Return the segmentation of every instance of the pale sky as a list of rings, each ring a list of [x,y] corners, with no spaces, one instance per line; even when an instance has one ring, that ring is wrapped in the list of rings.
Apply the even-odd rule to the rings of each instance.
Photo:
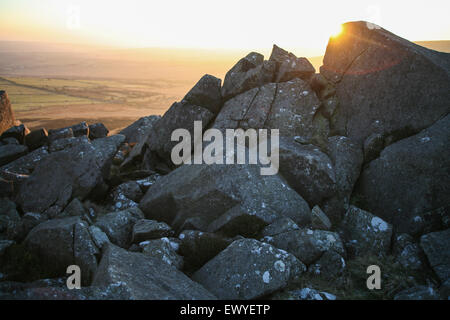
[[[273,43],[288,49],[303,49],[306,56],[323,54],[330,35],[337,31],[342,22],[358,20],[368,20],[412,41],[427,40],[450,40],[450,0],[376,0],[372,1],[358,0],[324,1],[274,0],[113,0],[0,0],[0,40],[27,40],[51,42],[85,43],[131,47],[162,47],[254,50],[271,48]]]

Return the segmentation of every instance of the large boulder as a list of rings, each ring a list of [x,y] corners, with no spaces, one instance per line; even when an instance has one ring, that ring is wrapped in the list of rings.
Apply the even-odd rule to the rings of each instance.
[[[193,105],[203,106],[209,110],[214,114],[217,114],[220,110],[222,105],[221,86],[221,80],[213,76],[209,75],[204,75],[190,91],[186,95],[183,100]]]
[[[7,164],[27,154],[28,150],[27,146],[16,144],[7,144],[5,145],[0,145],[0,166],[6,165]]]
[[[420,133],[411,137],[401,140],[384,149],[381,153],[380,157],[373,161],[363,170],[356,189],[358,196],[362,201],[362,208],[369,211],[395,225],[400,233],[420,234],[420,230],[417,231],[417,226],[422,221],[424,214],[435,209],[448,206],[448,196],[450,192],[450,168],[449,164],[450,154],[448,143],[450,136],[450,114]],[[434,211],[432,215],[437,215],[439,211]]]
[[[422,236],[420,240],[420,244],[426,255],[428,259],[430,265],[433,269],[436,274],[443,283],[450,278],[450,250],[449,245],[450,233],[450,229],[448,229],[443,231],[430,233]]]
[[[417,132],[431,125],[450,111],[450,54],[442,53],[424,48],[399,37],[382,28],[363,21],[344,23],[342,35],[330,39],[321,69],[321,74],[336,84],[336,94],[340,101],[340,106],[333,117],[347,133],[348,137],[361,145],[373,132],[388,136],[394,141]]]
[[[222,231],[231,236],[239,234],[246,235],[256,233],[263,227],[281,217],[287,216],[300,225],[308,225],[311,220],[311,213],[307,203],[294,191],[286,185],[279,176],[261,176],[260,167],[256,165],[184,165],[159,179],[146,193],[139,206],[144,213],[146,218],[166,222],[176,229],[181,228],[187,219],[198,217],[207,228],[200,231]]]
[[[106,247],[94,278],[92,286],[106,286],[113,285],[123,287],[129,294],[131,299],[138,300],[186,300],[190,299],[203,300],[211,300],[216,298],[198,283],[194,282],[174,267],[169,266],[164,262],[160,260],[141,253],[137,253],[129,252],[114,245],[108,244]]]
[[[69,217],[69,218],[49,220],[40,224],[31,230],[25,240],[25,244],[29,250],[39,258],[39,264],[52,272],[56,275],[64,275],[68,266],[73,265],[77,265],[81,268],[82,276],[82,283],[87,286],[92,279],[97,267],[96,255],[99,254],[99,248],[96,247],[90,236],[88,229],[88,224],[77,217]]]
[[[242,239],[234,242],[228,247],[205,265],[193,275],[193,279],[201,284],[207,289],[221,299],[255,299],[264,297],[271,293],[284,288],[293,280],[299,278],[306,268],[300,261],[293,256],[266,243],[263,243],[253,239]]]
[[[0,90],[0,134],[2,133],[6,130],[14,125],[15,120],[10,101],[8,95],[5,90]]]
[[[154,124],[161,119],[161,116],[152,115],[151,116],[143,117],[139,119],[133,123],[129,126],[120,131],[120,133],[126,136],[125,142],[130,143],[139,143],[145,139],[148,133]]]
[[[235,96],[251,89],[256,88],[268,83],[273,82],[277,65],[275,61],[264,61],[264,56],[258,53],[252,52],[245,57],[238,61],[227,73],[225,77],[222,89],[222,95],[225,100],[227,100]]]
[[[1,167],[0,166],[0,171],[5,171],[13,173],[27,175],[31,174],[40,161],[47,157],[49,153],[47,147],[42,147],[35,150]]]
[[[275,82],[285,82],[291,80],[295,78],[299,78],[307,80],[315,73],[315,70],[311,63],[305,58],[298,58],[292,53],[286,51],[278,46],[274,45],[269,61],[275,61],[277,64],[277,71],[275,79]]]
[[[316,113],[320,106],[320,102],[313,90],[310,87],[308,83],[298,78],[296,78],[290,81],[278,84],[272,83],[250,90],[227,101],[216,118],[213,127],[219,129],[250,128],[257,129],[267,128],[268,129],[279,129],[280,136],[286,136],[295,137],[303,142],[308,142],[313,138],[314,128],[313,120]]]
[[[35,169],[28,179],[20,185],[16,201],[22,208],[25,211],[40,213],[45,211],[53,206],[57,206],[62,210],[74,196],[82,199],[88,196],[95,187],[104,183],[104,179],[108,179],[112,159],[117,149],[124,139],[123,135],[117,135],[106,138],[95,140],[91,143],[86,140],[81,140],[81,142],[73,147],[59,152],[52,153],[39,162]]]
[[[383,220],[369,212],[360,209],[351,205],[343,220],[339,229],[340,233],[345,241],[349,254],[352,256],[372,255],[379,256],[387,255],[390,249],[392,233],[392,226]]]

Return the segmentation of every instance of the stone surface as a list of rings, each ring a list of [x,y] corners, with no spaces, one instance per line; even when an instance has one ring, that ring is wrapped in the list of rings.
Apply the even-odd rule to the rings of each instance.
[[[450,229],[445,230],[437,232],[430,233],[422,236],[420,240],[420,245],[424,251],[427,257],[429,263],[432,268],[440,280],[443,282],[450,278],[450,250],[449,245],[450,233]]]
[[[450,55],[424,48],[399,37],[380,27],[376,27],[363,21],[344,23],[342,33],[329,41],[321,70],[321,74],[337,84],[336,88],[340,106],[335,116],[337,121],[346,129],[348,137],[361,145],[369,135],[375,133],[405,137],[427,127],[450,112]]]
[[[153,220],[139,219],[135,224],[133,228],[132,235],[132,243],[139,243],[146,240],[159,239],[163,237],[169,237],[173,235],[173,231],[167,224],[163,222],[158,222]]]
[[[395,241],[393,247],[393,252],[396,256],[396,260],[405,268],[411,270],[421,270],[424,268],[423,257],[423,253],[418,244],[414,242],[413,238],[407,234],[401,234],[395,237]]]
[[[89,133],[88,137],[92,140],[100,138],[104,138],[108,136],[109,131],[103,123],[97,123],[89,125]]]
[[[131,208],[123,211],[112,212],[98,218],[95,225],[103,231],[108,237],[112,243],[123,248],[128,248],[131,244],[133,227],[136,222],[142,217],[142,212],[137,208]]]
[[[450,167],[447,162],[450,157],[450,150],[447,145],[450,138],[450,114],[420,133],[392,144],[381,152],[380,157],[373,161],[363,170],[356,189],[359,196],[363,201],[363,208],[377,215],[396,226],[399,233],[414,233],[423,214],[430,211],[441,207],[448,206],[448,196],[450,192]]]
[[[320,258],[324,252],[332,250],[338,253],[342,256],[346,256],[346,251],[339,235],[333,232],[321,230],[302,229],[300,230],[296,230],[283,233],[273,236],[267,236],[261,240],[279,248],[285,250],[298,258],[302,262],[307,265],[309,265]]]
[[[246,232],[250,233],[259,232],[257,230],[283,216],[290,218],[299,225],[309,224],[311,220],[310,210],[306,202],[283,182],[278,176],[262,176],[257,165],[185,165],[160,178],[146,193],[139,206],[147,218],[167,223],[176,229],[180,228],[188,218],[199,217],[207,225],[211,225],[205,231],[215,232],[225,229],[231,236]],[[252,228],[255,224],[258,228]]]
[[[0,166],[2,166],[7,164],[27,154],[28,150],[26,146],[14,144],[8,144],[6,145],[0,145]]]
[[[320,208],[319,206],[315,206],[312,210],[312,229],[330,230],[332,225],[330,221],[326,215]]]
[[[219,112],[222,105],[221,86],[221,80],[213,76],[209,75],[204,75],[190,91],[186,95],[183,100],[193,105],[202,106],[209,110],[214,114],[216,114]]]
[[[41,129],[34,130],[29,133],[29,134],[25,136],[25,143],[29,149],[30,150],[34,150],[44,146],[48,143],[48,134],[47,129],[43,128]]]
[[[125,142],[130,143],[138,143],[142,141],[147,136],[149,131],[155,123],[162,118],[159,116],[153,115],[151,116],[143,117],[139,119],[132,124],[121,131],[120,130],[120,134],[122,134],[126,136]]]
[[[31,174],[40,161],[49,155],[48,148],[44,146],[29,153],[1,167],[0,166],[0,171],[7,171],[13,173],[27,175]]]
[[[299,277],[306,269],[304,265],[293,256],[268,244],[251,239],[236,240],[228,247],[205,265],[193,275],[193,279],[201,284],[220,299],[254,299],[261,298],[271,293],[284,288],[293,280]]]
[[[420,285],[421,286],[416,286],[402,291],[396,294],[394,298],[394,300],[440,300],[440,297],[438,293],[432,287]]]
[[[0,90],[0,134],[7,130],[9,128],[14,125],[14,121],[15,121],[14,115],[8,95],[5,90]]]
[[[142,253],[150,256],[156,259],[158,259],[169,265],[181,270],[183,267],[184,262],[182,257],[177,254],[173,247],[172,247],[168,238],[160,238],[162,239],[150,240],[140,243],[140,247],[142,248]]]
[[[57,275],[65,275],[68,265],[76,265],[80,266],[83,276],[81,282],[85,285],[89,284],[97,267],[96,254],[99,253],[98,249],[92,241],[88,231],[88,225],[78,217],[69,217],[69,218],[49,220],[40,224],[34,228],[30,232],[25,240],[25,244],[30,251],[39,257],[40,264],[48,270],[50,270]]]
[[[211,300],[216,298],[198,283],[194,282],[175,268],[168,266],[163,261],[153,258],[141,253],[137,253],[129,252],[113,245],[108,245],[104,253],[94,278],[92,285],[97,286],[105,286],[112,285],[123,287],[129,294],[131,299],[136,300],[189,300],[193,299],[200,300]]]
[[[300,78],[306,80],[310,78],[315,72],[314,68],[309,61],[305,58],[298,58],[293,54],[282,49],[278,46],[274,45],[269,61],[275,61],[277,64],[277,72],[275,78],[275,82],[285,82],[291,80],[295,78]]]
[[[347,249],[352,257],[356,256],[373,255],[379,256],[386,255],[390,248],[392,232],[392,225],[391,225],[380,218],[368,212],[351,205],[338,229],[345,242]]]

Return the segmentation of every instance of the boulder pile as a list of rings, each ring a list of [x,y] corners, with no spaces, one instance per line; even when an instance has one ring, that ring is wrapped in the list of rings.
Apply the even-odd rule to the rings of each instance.
[[[151,116],[140,119],[116,135],[110,135],[105,125],[81,123],[54,130],[41,129],[30,131],[22,124],[15,122],[7,94],[0,90],[0,298],[9,299],[339,299],[359,297],[407,299],[447,299],[450,291],[450,55],[423,48],[371,24],[362,21],[346,23],[340,36],[331,38],[319,74],[306,58],[296,56],[275,45],[268,60],[254,51],[237,62],[222,80],[210,75],[203,76],[181,101],[174,103],[163,116]],[[279,129],[279,172],[274,175],[260,175],[261,164],[174,164],[171,158],[173,131],[182,127],[194,136],[194,121],[202,121],[202,132],[211,129]],[[374,264],[380,266],[385,287],[376,295],[365,287],[366,268]],[[67,267],[71,265],[80,266],[82,290],[71,290],[66,287]]]

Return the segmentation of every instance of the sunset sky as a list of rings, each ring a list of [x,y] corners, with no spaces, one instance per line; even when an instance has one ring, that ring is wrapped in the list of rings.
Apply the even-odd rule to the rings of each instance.
[[[372,1],[354,0],[343,1],[257,0],[126,0],[0,0],[0,40],[24,40],[111,45],[125,47],[162,47],[224,49],[249,49],[270,48],[274,42],[287,49],[303,49],[305,56],[322,55],[330,35],[338,30],[341,23],[356,20],[368,20],[410,40],[450,40],[450,1],[446,0],[409,1],[377,0]]]

